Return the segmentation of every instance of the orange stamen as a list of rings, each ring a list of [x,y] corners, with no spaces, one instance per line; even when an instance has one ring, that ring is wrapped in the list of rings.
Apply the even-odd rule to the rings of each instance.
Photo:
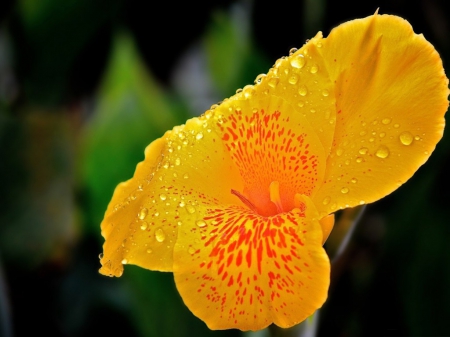
[[[256,206],[251,202],[244,196],[239,192],[233,189],[231,189],[231,193],[235,195],[248,207],[253,211],[258,214]]]
[[[270,198],[271,202],[275,204],[279,213],[284,213],[280,195],[279,186],[279,182],[277,181],[272,181],[269,188],[270,194]]]

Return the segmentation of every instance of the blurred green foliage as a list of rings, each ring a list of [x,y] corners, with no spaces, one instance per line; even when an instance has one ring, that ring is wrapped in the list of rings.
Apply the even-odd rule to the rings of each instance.
[[[371,15],[378,6],[383,13],[397,14],[409,20],[417,32],[422,32],[439,50],[446,66],[449,59],[448,22],[450,15],[440,2],[415,3],[406,8],[401,1],[364,2],[357,6],[329,1],[267,4],[247,1],[223,1],[202,6],[201,15],[174,12],[177,4],[161,3],[162,9],[152,8],[147,15],[138,15],[134,4],[121,1],[89,0],[19,0],[0,4],[0,170],[3,177],[0,200],[0,336],[28,336],[31,332],[51,336],[119,335],[134,336],[254,336],[237,331],[211,331],[185,307],[175,288],[172,274],[152,272],[128,265],[121,279],[109,279],[97,273],[102,242],[99,225],[116,184],[132,177],[137,163],[142,160],[145,147],[165,131],[204,111],[191,111],[189,99],[177,92],[174,80],[178,62],[189,51],[176,46],[200,45],[204,57],[203,74],[185,68],[188,86],[196,86],[195,79],[205,75],[219,96],[216,101],[203,101],[204,109],[251,83],[258,74],[266,72],[277,57],[285,56],[291,47],[299,47],[311,33],[322,29],[326,35],[332,27],[346,20]],[[319,336],[385,336],[412,335],[429,336],[450,334],[450,268],[446,262],[450,232],[446,214],[449,202],[450,139],[446,134],[429,160],[405,186],[386,198],[368,207],[345,253],[334,265],[329,299],[320,313]],[[169,51],[159,44],[173,27],[183,30]],[[330,252],[335,239],[332,235],[329,244]],[[205,27],[199,37],[197,27]]]

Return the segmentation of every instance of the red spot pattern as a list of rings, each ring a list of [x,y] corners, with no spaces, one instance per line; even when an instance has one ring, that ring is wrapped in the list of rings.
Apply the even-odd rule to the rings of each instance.
[[[310,254],[305,244],[307,234],[304,211],[296,210],[271,217],[261,216],[243,207],[230,206],[225,208],[210,209],[204,219],[208,225],[201,229],[202,241],[198,257],[194,256],[193,261],[204,259],[209,262],[199,262],[195,276],[198,296],[202,296],[207,303],[207,310],[217,310],[222,320],[235,323],[247,319],[255,319],[254,315],[259,315],[263,312],[270,317],[270,309],[288,316],[292,313],[283,309],[288,304],[298,306],[306,294],[309,285],[304,285],[312,279],[312,271],[306,261],[310,262]]]
[[[276,207],[270,200],[269,188],[271,181],[278,181],[280,185],[280,194],[284,213],[294,208],[294,198],[296,193],[304,194],[309,196],[314,188],[318,179],[318,156],[310,152],[310,146],[307,135],[301,132],[301,125],[296,125],[288,117],[284,117],[281,111],[267,112],[263,109],[254,109],[250,112],[243,111],[236,109],[235,113],[231,115],[221,124],[217,124],[223,133],[222,139],[244,181],[244,191],[240,191],[257,209],[259,214],[267,216],[279,213]]]

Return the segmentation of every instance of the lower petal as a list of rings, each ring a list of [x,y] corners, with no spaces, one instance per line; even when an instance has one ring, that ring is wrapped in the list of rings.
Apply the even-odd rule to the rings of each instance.
[[[209,207],[204,209],[203,220],[200,224],[182,226],[179,230],[177,242],[174,251],[174,274],[177,287],[185,303],[194,314],[204,321],[212,329],[224,329],[237,328],[243,330],[257,330],[267,327],[271,322],[283,327],[290,327],[300,322],[309,316],[322,305],[327,296],[330,268],[329,260],[322,246],[323,237],[321,226],[317,220],[317,212],[308,197],[304,197],[301,207],[275,216],[264,217],[240,206],[225,206]]]

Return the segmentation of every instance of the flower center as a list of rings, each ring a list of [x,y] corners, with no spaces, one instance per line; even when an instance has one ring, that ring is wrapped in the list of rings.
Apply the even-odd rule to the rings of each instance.
[[[282,213],[287,212],[291,210],[283,206],[282,199],[280,195],[280,185],[278,181],[272,181],[269,186],[269,193],[260,193],[262,191],[258,191],[259,193],[249,193],[252,195],[250,197],[246,197],[241,193],[231,188],[231,193],[238,197],[246,206],[254,212],[262,216],[271,216]]]

